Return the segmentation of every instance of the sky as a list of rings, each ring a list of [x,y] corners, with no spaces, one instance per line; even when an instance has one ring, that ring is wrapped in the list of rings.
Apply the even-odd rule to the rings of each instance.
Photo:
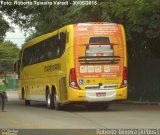
[[[5,40],[9,40],[16,44],[17,44],[17,45],[20,49],[23,43],[24,45],[25,40],[27,36],[25,36],[25,32],[24,31],[20,29],[20,27],[10,22],[12,21],[10,20],[5,16],[4,17],[7,22],[9,22],[10,26],[12,26],[14,28],[14,32],[9,31],[9,32],[6,33],[6,37]]]
[[[24,44],[26,36],[24,35],[24,31],[20,30],[21,29],[17,26],[15,27],[13,28],[15,28],[14,32],[8,32],[7,31],[5,40],[9,40],[16,44],[18,44],[16,45],[20,48],[22,45],[23,44]]]

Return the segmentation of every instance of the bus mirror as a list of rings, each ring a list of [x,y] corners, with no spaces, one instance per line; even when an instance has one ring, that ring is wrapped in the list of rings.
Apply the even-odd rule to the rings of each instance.
[[[19,73],[20,67],[20,59],[18,59],[14,64],[14,72]]]

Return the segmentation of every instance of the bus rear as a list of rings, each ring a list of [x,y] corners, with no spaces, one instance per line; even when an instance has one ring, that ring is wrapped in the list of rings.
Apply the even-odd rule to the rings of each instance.
[[[69,72],[69,81],[68,98],[70,102],[76,101],[99,102],[105,102],[117,100],[122,100],[127,99],[127,61],[126,48],[126,44],[123,26],[119,24],[111,23],[80,23],[73,26],[73,52],[74,60]]]

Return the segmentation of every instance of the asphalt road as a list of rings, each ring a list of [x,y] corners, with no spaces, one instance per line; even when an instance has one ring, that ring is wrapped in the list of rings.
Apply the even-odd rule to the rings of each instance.
[[[12,91],[8,93],[9,99],[4,112],[0,112],[0,127],[5,133],[4,129],[46,129],[48,130],[41,130],[41,133],[47,132],[49,135],[50,129],[54,129],[57,135],[61,132],[71,134],[84,134],[90,132],[90,134],[96,134],[96,129],[137,129],[144,128],[142,129],[151,128],[156,129],[160,128],[160,105],[137,105],[133,104],[113,103],[109,108],[109,110],[105,110],[101,111],[97,110],[89,110],[82,106],[68,106],[65,110],[61,111],[49,110],[46,108],[45,103],[39,102],[31,102],[31,106],[25,106],[23,101],[20,101],[18,98],[17,92]],[[95,129],[90,131],[88,130],[79,130],[82,129]],[[28,132],[33,132],[33,130],[25,130]],[[63,130],[65,129],[77,129],[75,130]],[[70,131],[73,133],[68,133]]]

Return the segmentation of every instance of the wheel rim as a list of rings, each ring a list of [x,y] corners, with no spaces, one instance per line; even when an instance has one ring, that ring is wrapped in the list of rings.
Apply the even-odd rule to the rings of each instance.
[[[49,92],[48,91],[47,100],[47,104],[50,105],[51,101]]]

